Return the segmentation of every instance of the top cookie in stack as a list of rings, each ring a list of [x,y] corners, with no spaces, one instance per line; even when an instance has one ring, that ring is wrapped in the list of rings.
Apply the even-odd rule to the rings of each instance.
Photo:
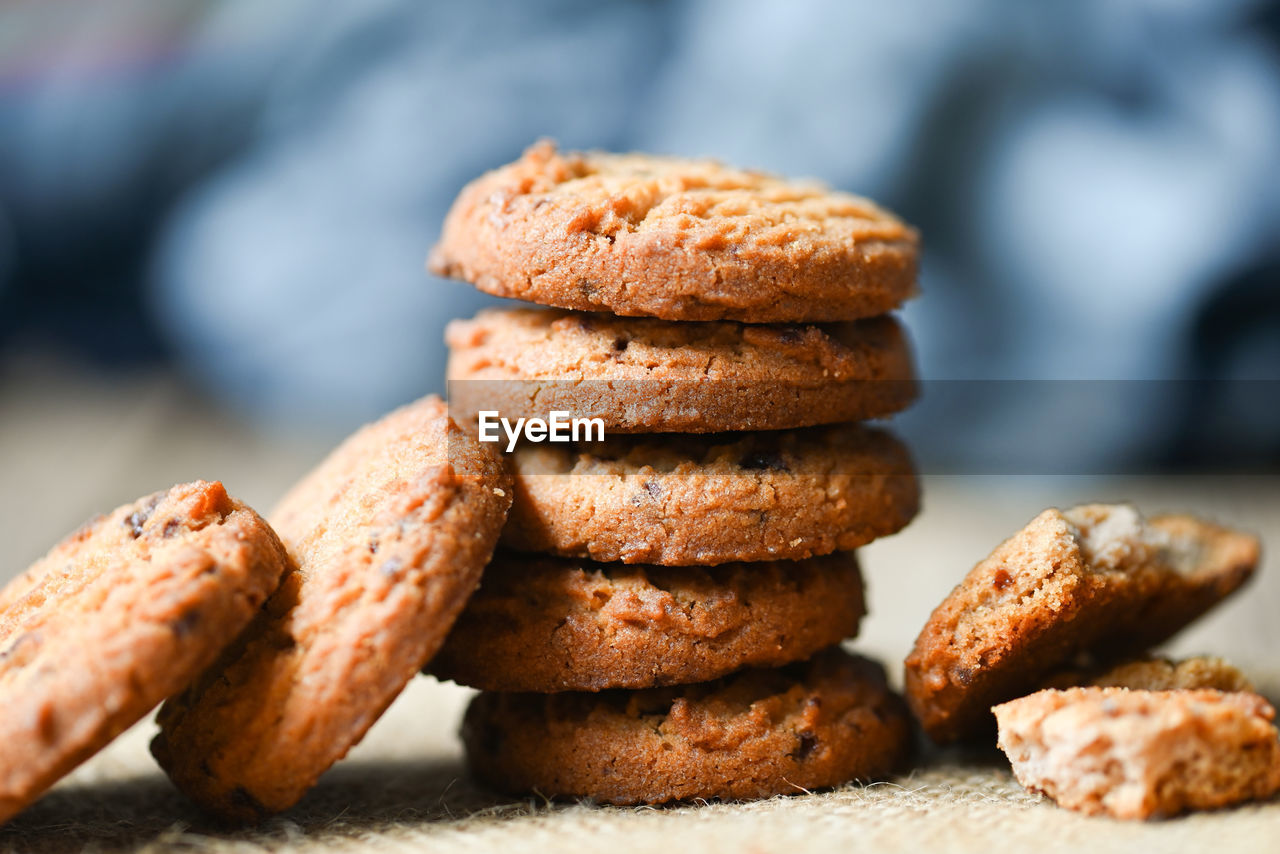
[[[918,237],[913,229],[867,200],[816,185],[785,181],[757,172],[732,169],[718,163],[635,154],[561,153],[545,140],[528,149],[520,160],[482,176],[465,188],[446,219],[440,241],[428,260],[432,273],[466,280],[484,292],[561,308],[682,321],[733,320],[750,323],[834,322],[873,317],[898,308],[915,290]]]
[[[908,343],[891,311],[915,292],[916,232],[865,199],[709,162],[631,154],[562,153],[546,141],[462,190],[428,266],[491,293],[548,307],[486,311],[448,327],[450,402],[459,415],[498,415],[516,493],[504,545],[431,669],[435,673],[485,690],[468,712],[464,735],[473,769],[500,788],[629,803],[717,797],[762,797],[886,774],[906,748],[906,707],[887,689],[880,666],[834,648],[855,634],[864,609],[861,577],[852,550],[905,526],[918,510],[918,488],[907,451],[890,433],[850,423],[890,415],[910,404],[915,391]],[[588,429],[565,444],[551,444],[547,422],[556,410]],[[544,419],[537,432],[507,430],[520,419]]]

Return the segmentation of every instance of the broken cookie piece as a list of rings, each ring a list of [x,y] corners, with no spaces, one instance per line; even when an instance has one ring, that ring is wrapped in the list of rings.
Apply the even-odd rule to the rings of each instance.
[[[1145,657],[1126,661],[1104,668],[1064,670],[1056,673],[1044,683],[1042,687],[1064,689],[1078,686],[1117,687],[1153,691],[1182,689],[1187,690],[1209,689],[1223,691],[1255,691],[1254,685],[1240,670],[1220,657],[1200,656],[1177,661],[1160,657]]]
[[[1257,538],[1187,516],[1160,516],[1145,520],[1132,505],[1092,505],[1045,511],[979,563],[932,614],[905,663],[906,695],[927,734],[942,744],[981,733],[990,727],[989,707],[1041,688],[1051,674],[1084,656],[1096,661],[1109,661],[1144,652],[1177,632],[1247,582],[1258,562],[1259,546]]]
[[[1016,779],[1029,789],[1046,794],[1061,806],[1089,814],[1105,814],[1124,819],[1144,819],[1198,809],[1210,809],[1271,796],[1280,789],[1280,748],[1272,706],[1255,693],[1202,690],[1153,691],[1092,687],[1064,690],[1045,690],[994,707],[1001,748],[1010,759]]]

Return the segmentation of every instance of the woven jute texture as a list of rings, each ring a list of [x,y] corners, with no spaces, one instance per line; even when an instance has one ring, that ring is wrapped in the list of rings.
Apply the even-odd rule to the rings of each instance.
[[[112,850],[230,852],[291,851],[629,851],[788,852],[806,850],[1009,852],[1017,851],[1214,852],[1273,850],[1280,835],[1280,801],[1146,824],[1085,817],[1059,808],[1019,787],[998,750],[974,748],[928,756],[920,768],[889,781],[743,804],[696,804],[662,808],[618,808],[500,797],[469,782],[452,731],[466,692],[422,679],[404,694],[363,745],[290,812],[252,830],[229,831],[213,825],[182,799],[157,770],[144,749],[152,727],[137,727],[0,832],[0,850],[30,852]]]

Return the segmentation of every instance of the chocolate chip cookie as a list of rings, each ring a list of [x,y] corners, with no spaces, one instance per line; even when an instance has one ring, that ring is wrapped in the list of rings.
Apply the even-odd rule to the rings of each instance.
[[[676,800],[760,798],[882,777],[892,771],[907,751],[910,727],[905,707],[886,685],[882,668],[872,662],[831,648],[809,661],[774,670],[748,670],[714,682],[681,687],[596,693],[526,694],[482,693],[474,699],[465,716],[462,733],[471,767],[480,780],[502,791],[560,797],[583,797],[614,804],[663,803]]]
[[[748,322],[827,322],[874,316],[894,309],[914,293],[918,245],[917,232],[870,201],[812,183],[789,182],[757,172],[734,169],[712,161],[594,152],[562,152],[544,141],[528,149],[520,160],[482,176],[464,189],[450,211],[428,265],[433,273],[467,280],[488,293],[564,308],[687,321],[731,319]]]
[[[916,395],[909,349],[901,327],[890,316],[830,326],[746,325],[732,322],[680,323],[543,309],[484,310],[472,319],[452,321],[447,328],[449,395],[456,415],[492,409],[511,421],[518,417],[547,418],[550,411],[564,411],[576,418],[601,418],[605,432],[668,432],[691,433],[783,429],[887,416],[906,407]]]
[[[611,561],[668,565],[714,565],[734,561],[794,560],[855,548],[903,528],[919,508],[919,488],[907,449],[889,433],[852,424],[802,430],[731,434],[607,437],[605,441],[572,445],[524,444],[508,457],[515,477],[515,499],[502,542],[513,549]]]
[[[511,500],[511,483],[496,452],[452,422],[441,399],[429,397],[392,413],[350,437],[285,497],[270,518],[296,565],[242,638],[188,690],[163,706],[152,752],[180,789],[211,812],[230,820],[255,820],[293,805],[332,763],[344,756],[436,651],[476,585],[494,547]]]
[[[250,621],[287,570],[287,554],[274,533],[254,511],[228,495],[221,483],[196,481],[159,492],[88,522],[0,592],[0,795],[0,822],[8,820],[60,778],[172,695],[184,689]]]
[[[485,690],[513,692],[595,691],[616,688],[631,689],[709,681],[745,667],[777,666],[800,660],[855,634],[865,610],[861,575],[852,552],[805,560],[674,568],[595,563],[584,560],[507,554],[500,554],[487,568],[481,584],[430,667],[433,674]]]

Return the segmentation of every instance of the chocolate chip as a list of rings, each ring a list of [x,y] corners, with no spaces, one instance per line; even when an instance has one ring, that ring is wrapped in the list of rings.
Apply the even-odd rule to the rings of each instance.
[[[1004,568],[1000,568],[994,573],[992,583],[993,587],[998,590],[1002,590],[1006,588],[1012,580],[1010,575]]]
[[[170,519],[165,522],[162,531],[162,538],[169,538],[175,535],[181,526],[180,520],[175,519]]]
[[[376,554],[378,550],[379,544],[377,535],[376,533],[369,536],[368,547],[370,554]]]
[[[778,335],[780,342],[792,344],[801,342],[803,336],[801,327],[787,326],[780,329]]]
[[[154,512],[165,493],[157,493],[139,505],[138,509],[125,518],[124,525],[130,529],[132,537],[136,539],[142,535],[146,523]]]
[[[128,516],[124,521],[125,526],[129,528],[132,536],[135,539],[141,536],[143,532],[143,526],[148,518],[139,511],[135,511]]]
[[[818,744],[818,740],[816,736],[811,733],[804,732],[799,735],[799,743],[797,747],[790,755],[793,758],[802,761],[809,757],[814,751]]]
[[[200,621],[200,615],[198,610],[193,609],[185,613],[175,620],[171,622],[170,627],[176,637],[181,638],[188,637]]]
[[[788,472],[789,468],[782,454],[776,451],[758,451],[744,455],[739,462],[739,467],[750,470],[770,470]]]
[[[613,343],[613,350],[619,353],[623,352],[629,347],[629,339],[622,337],[617,337]]]

